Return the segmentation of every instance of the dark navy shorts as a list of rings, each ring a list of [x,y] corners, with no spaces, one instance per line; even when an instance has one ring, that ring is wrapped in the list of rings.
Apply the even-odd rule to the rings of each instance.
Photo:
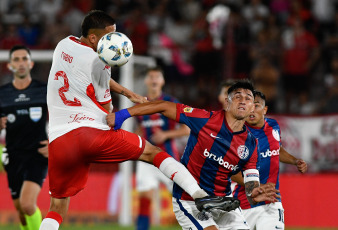
[[[7,164],[3,165],[7,173],[8,185],[11,193],[12,199],[16,199],[20,197],[20,192],[24,181],[31,181],[37,183],[41,187],[46,177],[48,169],[48,158],[44,157],[38,153],[34,154],[30,157],[25,159],[18,159],[11,157],[12,152],[7,155],[9,156]]]

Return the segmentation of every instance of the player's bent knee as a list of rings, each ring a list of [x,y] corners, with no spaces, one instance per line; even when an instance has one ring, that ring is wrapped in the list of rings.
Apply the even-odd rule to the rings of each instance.
[[[139,158],[139,160],[144,161],[148,163],[152,163],[154,158],[156,155],[158,153],[163,151],[162,149],[158,147],[153,145],[147,141],[143,152]]]

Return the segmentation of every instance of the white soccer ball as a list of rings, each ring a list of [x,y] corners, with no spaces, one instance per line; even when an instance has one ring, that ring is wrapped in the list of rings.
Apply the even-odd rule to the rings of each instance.
[[[131,57],[133,53],[133,48],[132,44],[130,40],[125,34],[118,32],[111,32],[107,34],[106,34],[99,40],[97,48],[97,52],[100,59],[106,64],[112,67],[118,67],[123,65],[127,63]]]

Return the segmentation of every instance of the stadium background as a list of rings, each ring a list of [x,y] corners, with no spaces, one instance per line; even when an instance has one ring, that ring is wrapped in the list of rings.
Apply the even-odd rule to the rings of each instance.
[[[338,202],[336,195],[338,191],[338,29],[338,1],[334,0],[184,0],[124,0],[1,0],[0,5],[0,47],[2,55],[15,44],[25,44],[35,51],[52,51],[59,40],[71,34],[79,36],[82,17],[91,9],[102,9],[117,19],[117,29],[130,37],[134,46],[134,54],[140,57],[151,57],[164,69],[166,77],[165,91],[177,97],[181,102],[197,107],[213,110],[220,109],[221,105],[217,101],[220,82],[225,80],[248,78],[254,82],[256,87],[267,95],[270,114],[278,118],[282,131],[282,139],[284,147],[293,154],[306,160],[309,164],[309,173],[300,176],[292,166],[281,166],[281,189],[287,227],[327,227],[338,228],[338,221],[336,217]],[[122,185],[118,165],[93,166],[88,186],[77,198],[72,199],[69,216],[65,222],[74,223],[118,222]],[[4,172],[0,172],[0,224],[13,223],[18,222],[8,191]],[[165,208],[154,207],[154,223],[159,224],[176,224],[175,219],[171,212],[170,194],[162,188],[156,203],[161,204]],[[39,54],[33,57],[37,62],[32,72],[33,78],[47,81],[51,61]],[[142,84],[143,72],[147,64],[141,61],[134,64],[128,63],[133,72],[134,90],[144,94]],[[47,180],[40,195],[39,202],[43,212],[47,211],[49,202]],[[12,75],[7,69],[4,61],[0,65],[0,85],[11,81]],[[134,218],[137,205],[137,192],[132,189],[130,207]],[[118,81],[122,81],[122,69],[113,69],[112,77]],[[122,103],[115,94],[113,101],[116,110]]]

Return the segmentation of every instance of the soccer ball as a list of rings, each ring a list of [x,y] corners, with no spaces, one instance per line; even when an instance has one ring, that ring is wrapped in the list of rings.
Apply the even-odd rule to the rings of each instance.
[[[130,40],[125,34],[118,32],[111,32],[107,34],[106,34],[99,40],[97,48],[97,52],[100,59],[106,64],[112,67],[118,67],[123,65],[127,63],[131,57],[133,53],[133,48],[132,44]]]

